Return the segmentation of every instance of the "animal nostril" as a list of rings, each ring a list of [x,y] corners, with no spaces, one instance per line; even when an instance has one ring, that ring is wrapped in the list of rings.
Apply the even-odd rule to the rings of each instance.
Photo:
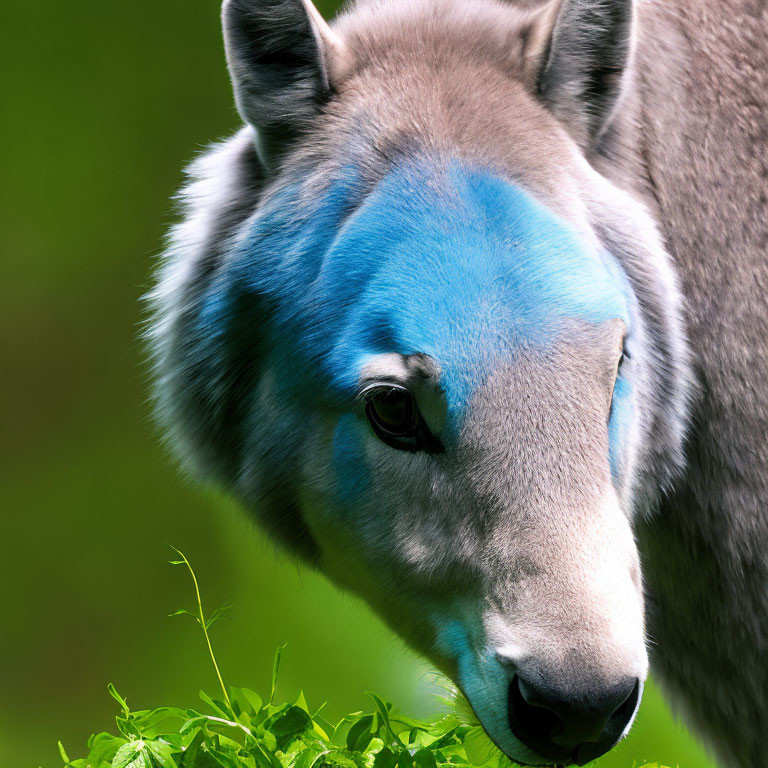
[[[635,713],[640,694],[640,682],[636,679],[627,679],[614,687],[595,690],[583,695],[568,695],[538,680],[534,682],[517,674],[509,685],[508,704],[509,725],[516,738],[543,758],[556,762],[575,762],[581,765],[595,759],[609,750],[618,742]]]
[[[532,703],[525,696],[521,688],[519,676],[515,676],[510,684],[508,699],[508,713],[510,728],[517,739],[546,759],[557,760],[570,760],[573,750],[557,744],[552,741],[553,736],[564,732],[564,725],[559,715],[547,707]]]

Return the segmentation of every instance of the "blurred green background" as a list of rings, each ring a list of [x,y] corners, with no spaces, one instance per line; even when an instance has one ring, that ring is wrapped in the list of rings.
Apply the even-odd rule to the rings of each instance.
[[[199,687],[216,687],[199,635],[188,617],[167,618],[168,612],[192,602],[186,574],[165,564],[168,541],[183,549],[197,566],[210,608],[234,595],[234,621],[218,623],[214,632],[223,671],[230,682],[265,689],[275,646],[288,642],[280,686],[287,697],[303,686],[311,703],[328,697],[330,715],[366,706],[365,690],[373,689],[420,716],[434,707],[428,669],[359,602],[279,557],[229,502],[203,494],[182,481],[158,443],[150,421],[138,334],[143,294],[165,230],[173,218],[169,198],[182,182],[181,168],[209,141],[225,136],[237,126],[221,49],[217,1],[137,0],[122,3],[87,0],[4,0],[0,37],[3,81],[0,128],[2,160],[0,354],[2,556],[0,560],[0,768],[59,766],[56,742],[61,737],[71,754],[80,754],[89,732],[110,727],[115,707],[105,690],[111,680],[136,708],[167,703],[194,705]],[[680,726],[675,725],[655,689],[651,686],[632,736],[601,765],[629,768],[636,757],[688,768],[713,766]],[[330,16],[336,3],[327,2],[320,9]]]

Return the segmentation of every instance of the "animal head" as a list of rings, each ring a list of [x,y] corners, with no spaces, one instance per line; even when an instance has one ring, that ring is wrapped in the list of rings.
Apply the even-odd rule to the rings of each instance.
[[[390,0],[362,3],[329,27],[309,4],[298,0],[225,0],[223,16],[227,57],[244,129],[193,166],[185,219],[174,231],[153,299],[151,329],[158,412],[177,451],[191,472],[229,488],[277,540],[343,587],[361,595],[408,641],[458,682],[490,736],[511,757],[530,764],[586,762],[610,749],[630,727],[647,673],[641,576],[631,525],[680,469],[687,381],[678,292],[656,229],[644,207],[597,171],[589,160],[611,124],[631,76],[632,4],[564,0],[559,6],[527,11],[495,0]]]

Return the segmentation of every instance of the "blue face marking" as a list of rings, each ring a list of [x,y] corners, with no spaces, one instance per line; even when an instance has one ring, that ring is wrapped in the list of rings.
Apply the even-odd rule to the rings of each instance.
[[[354,414],[348,413],[342,416],[337,423],[334,433],[333,442],[333,466],[337,484],[337,492],[339,500],[344,506],[353,505],[364,496],[369,487],[369,478],[366,468],[361,460],[363,449],[359,423]]]
[[[489,173],[453,164],[441,172],[412,166],[396,169],[366,199],[337,236],[312,287],[313,305],[321,307],[330,295],[344,314],[334,345],[324,360],[331,378],[339,388],[354,388],[356,374],[369,356],[383,352],[425,353],[437,360],[445,374],[443,381],[450,413],[457,415],[501,356],[511,356],[519,345],[545,346],[556,337],[561,319],[575,318],[596,324],[615,317],[630,325],[625,280],[609,254],[593,251],[567,223],[555,216],[522,188]]]
[[[555,339],[564,318],[596,323],[619,317],[630,328],[632,298],[625,275],[610,254],[596,250],[569,225],[519,186],[490,172],[454,162],[441,167],[413,160],[395,168],[366,194],[359,174],[352,168],[330,183],[322,195],[307,198],[299,182],[286,181],[270,193],[254,219],[248,235],[230,256],[223,291],[220,285],[203,306],[206,325],[225,315],[246,296],[263,309],[250,315],[266,338],[264,346],[292,364],[281,371],[281,385],[288,390],[306,392],[311,401],[321,396],[351,398],[355,392],[361,368],[371,356],[385,352],[427,353],[441,366],[450,427],[456,427],[471,396],[499,362],[522,346],[545,346]],[[611,424],[612,463],[618,464],[619,449],[628,416],[630,398],[619,379]],[[336,463],[349,465],[344,436],[337,434]]]
[[[459,619],[446,617],[436,614],[431,618],[437,629],[435,643],[436,649],[448,658],[457,659],[471,655],[471,647],[467,633],[468,629],[465,622]]]
[[[608,430],[609,434],[609,460],[611,472],[614,482],[618,481],[621,475],[623,467],[624,449],[632,415],[632,384],[626,377],[619,375],[614,386]]]

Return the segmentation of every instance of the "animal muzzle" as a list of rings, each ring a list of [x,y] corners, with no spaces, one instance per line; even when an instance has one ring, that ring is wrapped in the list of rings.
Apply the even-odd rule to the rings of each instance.
[[[583,765],[610,751],[626,734],[638,709],[648,668],[641,596],[629,567],[613,567],[606,557],[592,560],[602,566],[590,570],[585,562],[575,574],[563,568],[526,579],[518,582],[517,597],[499,611],[487,611],[475,639],[461,646],[458,680],[488,734],[505,753],[518,762],[535,765]]]
[[[638,678],[626,677],[610,684],[596,684],[585,690],[570,688],[557,683],[541,669],[529,664],[525,668],[509,670],[511,677],[508,689],[508,723],[514,737],[533,752],[551,763],[583,765],[603,755],[616,745],[628,729],[638,708],[643,685]]]
[[[637,596],[627,589],[621,600],[617,594],[611,611],[606,605],[602,611],[597,601],[585,600],[580,611],[574,594],[563,602],[576,617],[576,623],[568,626],[562,605],[554,613],[555,621],[546,621],[546,615],[540,615],[538,627],[527,635],[522,627],[504,637],[495,633],[488,640],[483,673],[485,689],[496,702],[491,706],[505,711],[495,713],[493,720],[497,733],[492,735],[502,749],[519,761],[535,764],[586,764],[611,750],[626,734],[637,712],[647,671],[647,662],[641,610]],[[515,743],[523,748],[516,755]]]

